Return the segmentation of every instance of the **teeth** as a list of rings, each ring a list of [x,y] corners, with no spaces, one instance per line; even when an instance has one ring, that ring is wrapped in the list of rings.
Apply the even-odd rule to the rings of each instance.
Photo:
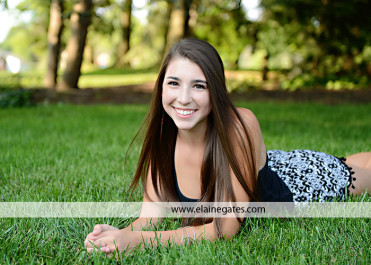
[[[182,115],[188,115],[192,114],[195,110],[184,110],[176,109],[177,112]]]

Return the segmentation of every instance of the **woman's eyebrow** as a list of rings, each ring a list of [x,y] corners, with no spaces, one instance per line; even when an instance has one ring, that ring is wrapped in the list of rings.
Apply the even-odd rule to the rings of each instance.
[[[197,80],[192,80],[192,83],[203,83],[207,84],[207,81],[199,79],[195,79]],[[181,79],[177,77],[171,76],[170,76],[165,79],[172,79],[174,80],[181,81]]]
[[[180,81],[180,79],[176,77],[170,76],[166,78],[169,79],[173,79],[179,81]]]
[[[194,83],[203,83],[207,84],[207,81],[198,79],[196,80],[191,81]]]

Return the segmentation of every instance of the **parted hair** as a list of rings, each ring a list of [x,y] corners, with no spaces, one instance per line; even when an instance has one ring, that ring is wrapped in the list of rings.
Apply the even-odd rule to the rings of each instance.
[[[149,170],[155,192],[162,202],[179,201],[176,191],[173,168],[174,168],[174,154],[177,135],[177,128],[173,121],[163,108],[162,101],[163,82],[168,65],[173,58],[179,57],[188,59],[198,65],[205,75],[210,96],[211,111],[207,119],[206,142],[201,171],[201,202],[216,202],[235,201],[235,195],[232,188],[231,175],[232,170],[242,187],[252,200],[257,198],[254,192],[256,182],[255,177],[257,173],[255,164],[254,149],[249,129],[245,125],[240,115],[230,100],[227,89],[223,63],[216,49],[210,44],[198,39],[188,38],[180,41],[173,46],[164,59],[155,85],[149,109],[142,129],[144,134],[144,138],[136,172],[130,187],[132,192],[141,179],[144,191],[148,196],[146,185],[147,174]],[[232,144],[233,139],[237,139],[238,147],[244,158],[236,157],[236,144]],[[216,228],[219,235],[221,230],[221,220],[215,219]],[[192,220],[184,219],[182,224],[187,224]]]

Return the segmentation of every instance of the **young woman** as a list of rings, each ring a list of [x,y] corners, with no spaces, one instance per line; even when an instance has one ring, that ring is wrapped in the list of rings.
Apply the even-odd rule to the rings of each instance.
[[[234,107],[227,94],[223,64],[216,50],[208,43],[195,39],[184,39],[174,46],[164,60],[155,87],[149,111],[146,120],[146,133],[136,173],[132,185],[132,189],[142,180],[144,191],[143,201],[169,202],[173,201],[230,202],[269,201],[306,201],[317,200],[321,201],[338,197],[343,200],[347,193],[356,196],[371,188],[371,153],[361,153],[342,159],[322,153],[308,150],[297,150],[290,152],[275,150],[267,152],[257,119],[250,110]],[[88,252],[100,250],[106,253],[135,247],[142,243],[157,242],[156,238],[164,244],[170,243],[181,244],[190,239],[203,239],[214,240],[221,236],[229,238],[233,236],[240,230],[241,220],[234,218],[216,218],[207,223],[184,227],[178,230],[157,232],[140,230],[149,223],[157,221],[139,217],[129,226],[120,230],[109,225],[96,225],[84,242]],[[185,220],[183,225],[191,225]]]

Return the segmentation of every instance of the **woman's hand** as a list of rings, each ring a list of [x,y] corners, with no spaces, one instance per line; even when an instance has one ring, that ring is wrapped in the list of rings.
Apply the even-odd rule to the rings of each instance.
[[[133,232],[125,230],[119,230],[118,228],[108,225],[105,224],[101,225],[96,225],[92,233],[88,234],[84,242],[88,253],[92,253],[94,251],[101,251],[105,253],[111,253],[116,251],[116,249],[123,251],[128,250],[137,245],[136,239]]]

